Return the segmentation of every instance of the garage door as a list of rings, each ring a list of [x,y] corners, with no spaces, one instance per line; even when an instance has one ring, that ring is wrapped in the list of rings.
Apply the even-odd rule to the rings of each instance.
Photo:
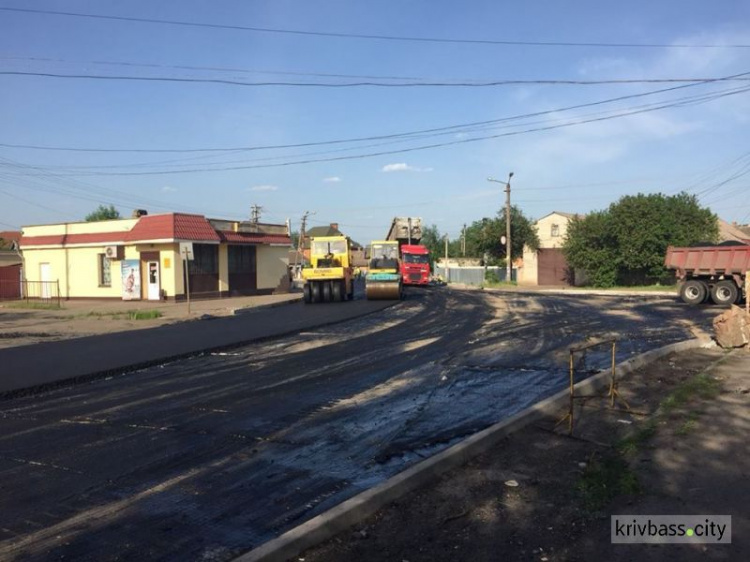
[[[540,249],[538,253],[538,285],[572,285],[570,277],[568,265],[561,249]]]

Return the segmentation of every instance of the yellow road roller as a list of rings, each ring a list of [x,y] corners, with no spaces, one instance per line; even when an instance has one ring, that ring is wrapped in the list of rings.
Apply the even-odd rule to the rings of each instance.
[[[366,275],[366,299],[371,300],[401,300],[403,293],[403,289],[399,258],[399,245],[397,241],[372,241],[371,246],[371,253],[368,271]]]
[[[302,269],[302,277],[305,282],[303,288],[303,299],[305,303],[335,302],[339,301],[352,300],[354,295],[352,259],[349,238],[342,236],[331,236],[329,237],[315,237],[311,239],[310,266]]]

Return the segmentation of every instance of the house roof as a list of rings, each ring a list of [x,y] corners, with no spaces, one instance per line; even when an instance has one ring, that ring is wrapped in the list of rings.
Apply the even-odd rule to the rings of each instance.
[[[307,238],[312,237],[335,236],[345,236],[338,228],[334,228],[331,224],[326,226],[320,226],[311,228],[306,230],[305,235]]]
[[[120,232],[86,233],[76,234],[62,234],[35,236],[22,236],[20,243],[21,246],[45,246],[66,245],[125,242],[128,231],[122,231]]]
[[[21,231],[0,231],[0,249],[12,249],[14,245],[17,246],[20,240],[21,236]]]
[[[747,243],[750,241],[750,235],[746,233],[741,229],[719,218],[718,220],[719,228],[719,237],[720,241],[737,241]]]
[[[209,242],[220,242],[219,235],[204,216],[179,213],[170,213],[161,215],[149,215],[141,217],[127,235],[125,241],[136,242],[159,240],[175,240]]]
[[[226,231],[219,231],[218,234],[222,241],[234,244],[270,244],[291,245],[291,237],[280,235]]]
[[[574,213],[570,213],[557,211],[552,211],[552,212],[545,215],[538,219],[537,218],[537,222],[553,215],[558,215],[564,217],[568,219],[572,219],[578,217],[578,218],[582,217],[582,215]]]

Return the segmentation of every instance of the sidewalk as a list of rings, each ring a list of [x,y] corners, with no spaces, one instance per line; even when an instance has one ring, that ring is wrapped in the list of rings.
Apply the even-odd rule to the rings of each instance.
[[[747,438],[750,421],[750,352],[741,349],[729,354],[715,348],[672,354],[626,376],[619,385],[624,399],[638,415],[614,408],[602,399],[589,399],[578,414],[573,438],[554,430],[556,415],[510,435],[492,452],[469,460],[464,466],[405,496],[344,533],[294,558],[308,562],[380,561],[537,560],[542,562],[602,560],[627,561],[750,560],[750,515],[746,502],[747,476],[750,472],[750,449]],[[732,545],[611,545],[610,516],[614,514],[699,514],[732,516]]]

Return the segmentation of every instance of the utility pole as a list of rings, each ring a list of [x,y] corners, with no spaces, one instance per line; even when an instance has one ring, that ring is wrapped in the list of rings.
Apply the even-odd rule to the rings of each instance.
[[[464,223],[462,231],[462,238],[461,243],[462,253],[462,257],[465,257],[466,251],[466,224]]]
[[[446,278],[445,280],[447,284],[449,280],[448,256],[448,235],[447,232],[444,236],[445,250],[445,268]]]
[[[505,238],[506,248],[506,281],[511,282],[512,278],[511,227],[511,205],[510,200],[511,186],[510,181],[514,174],[514,173],[510,171],[507,182],[500,181],[492,178],[488,178],[489,181],[506,185],[505,191],[506,195],[506,234]]]
[[[295,264],[294,262],[295,276],[297,271],[298,259],[303,249],[303,242],[305,237],[306,227],[306,223],[308,216],[315,213],[313,212],[305,211],[301,219],[301,226],[300,231],[298,237],[298,242],[295,254]]]
[[[263,209],[262,207],[254,203],[251,207],[251,222],[254,224],[258,224],[258,223],[260,219],[260,214]]]

